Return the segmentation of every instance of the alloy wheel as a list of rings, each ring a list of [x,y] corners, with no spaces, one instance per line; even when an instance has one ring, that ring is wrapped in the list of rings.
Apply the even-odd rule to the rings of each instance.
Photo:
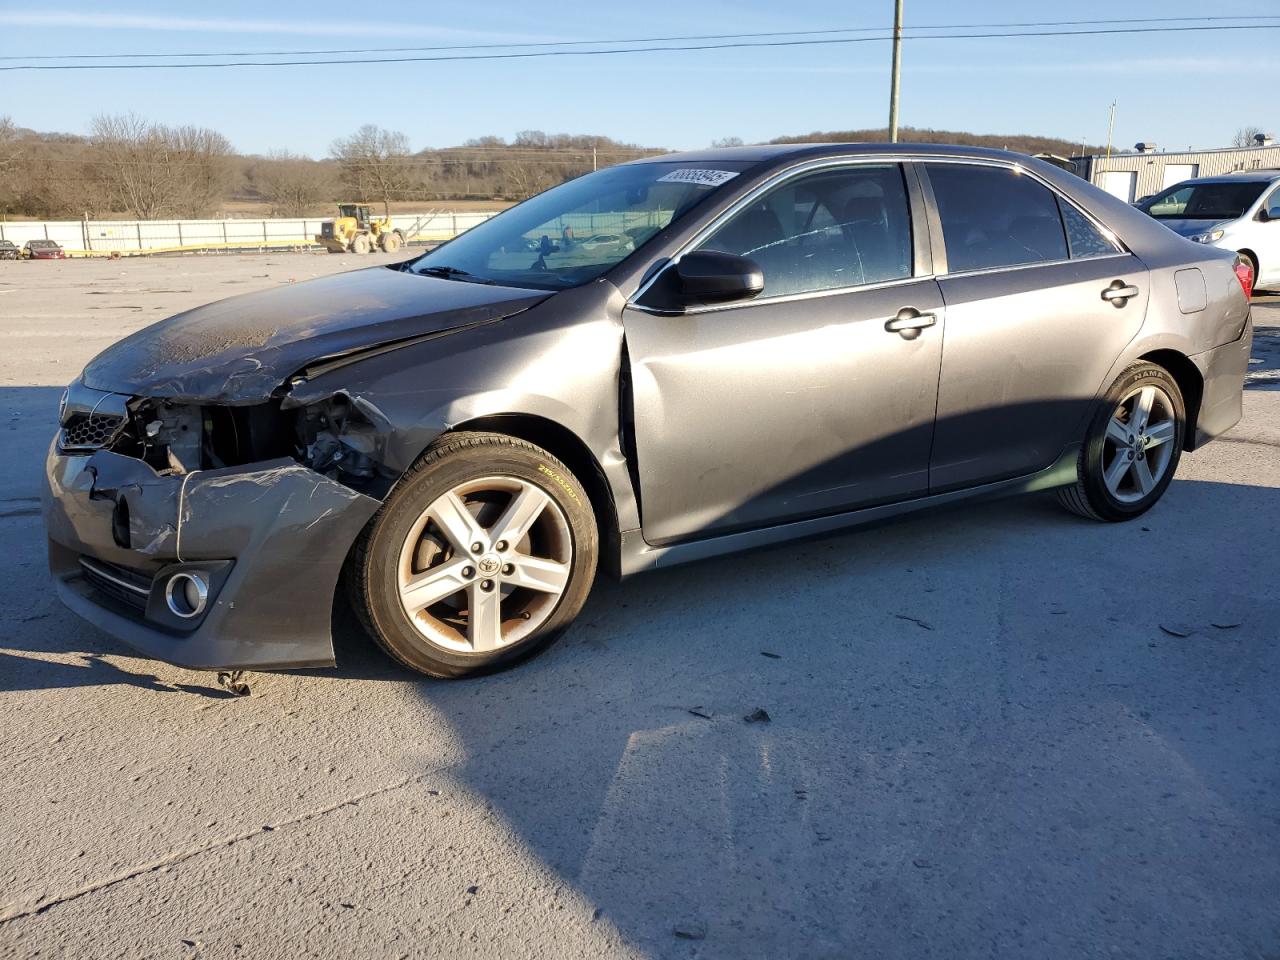
[[[551,616],[569,584],[574,545],[567,520],[556,502],[535,483],[512,476],[489,476],[457,485],[431,502],[414,523],[403,544],[397,566],[398,592],[402,609],[415,629],[431,642],[457,652],[484,654],[507,648],[535,632]]]
[[[1104,484],[1111,495],[1120,502],[1131,503],[1140,501],[1157,488],[1169,467],[1178,433],[1174,402],[1160,386],[1145,384],[1128,393],[1117,406],[1107,425],[1102,462]]]

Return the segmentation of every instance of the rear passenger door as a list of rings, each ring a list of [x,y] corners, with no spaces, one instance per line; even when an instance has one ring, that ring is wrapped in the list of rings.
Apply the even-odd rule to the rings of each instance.
[[[1114,361],[1142,325],[1148,298],[1148,273],[1144,265],[1082,211],[1022,168],[1011,164],[938,161],[923,164],[922,178],[933,195],[935,264],[947,315],[933,449],[930,462],[930,490],[937,492],[1023,475],[1051,466],[1069,443],[1082,438],[1085,416]]]

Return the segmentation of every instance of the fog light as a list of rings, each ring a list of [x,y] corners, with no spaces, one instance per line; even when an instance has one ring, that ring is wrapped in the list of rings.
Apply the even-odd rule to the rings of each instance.
[[[165,588],[165,597],[168,608],[175,615],[184,619],[196,618],[204,611],[208,597],[208,581],[201,572],[179,572],[170,577]]]

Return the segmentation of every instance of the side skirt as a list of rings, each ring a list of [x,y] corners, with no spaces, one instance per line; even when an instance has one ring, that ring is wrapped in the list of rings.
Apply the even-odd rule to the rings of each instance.
[[[1036,492],[1073,484],[1077,479],[1077,467],[1081,445],[1077,443],[1068,446],[1053,465],[1036,473],[973,487],[832,515],[787,523],[765,528],[737,532],[700,540],[658,546],[648,545],[639,529],[623,531],[620,538],[620,573],[625,577],[646,571],[786,542],[823,535],[840,530],[859,527],[918,511],[964,501]]]

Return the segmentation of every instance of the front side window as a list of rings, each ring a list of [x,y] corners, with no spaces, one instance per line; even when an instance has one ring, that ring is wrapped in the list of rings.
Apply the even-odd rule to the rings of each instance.
[[[912,275],[911,227],[906,190],[899,164],[857,166],[799,176],[769,192],[732,217],[698,247],[750,258],[760,265],[766,282],[761,297],[789,295],[902,279]]]
[[[941,218],[949,272],[958,272],[1068,259],[1067,238],[1054,193],[1031,177],[1009,168],[946,163],[925,164]]]
[[[557,291],[594,280],[714,193],[730,188],[739,173],[752,165],[748,162],[718,160],[703,162],[652,162],[620,165],[577,178],[545,192],[482,223],[422,257],[403,266],[410,272],[472,282],[493,283]]]
[[[1239,218],[1258,199],[1266,185],[1260,182],[1239,181],[1235,182],[1208,182],[1185,184],[1164,191],[1138,207],[1156,219],[1190,219],[1219,221]]]

